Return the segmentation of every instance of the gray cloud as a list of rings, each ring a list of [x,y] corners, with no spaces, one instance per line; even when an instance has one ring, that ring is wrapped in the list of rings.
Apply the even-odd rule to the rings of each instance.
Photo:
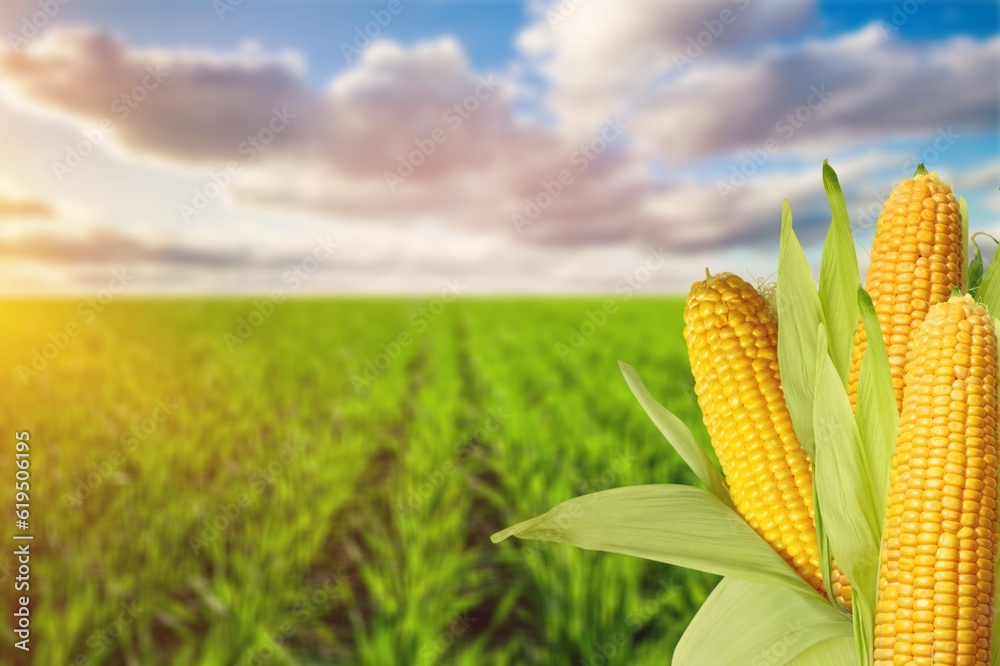
[[[958,37],[944,42],[917,45],[887,38],[875,25],[825,41],[806,42],[802,47],[777,49],[749,61],[729,60],[708,63],[679,74],[650,93],[638,113],[636,130],[650,150],[676,163],[758,147],[772,138],[785,150],[801,146],[829,146],[873,140],[932,137],[938,128],[951,128],[962,133],[996,132],[1000,106],[1000,80],[995,72],[1000,55],[1000,37],[981,42]]]
[[[111,264],[170,264],[180,266],[221,268],[245,265],[252,260],[248,253],[204,249],[181,245],[157,244],[118,232],[102,229],[85,236],[73,236],[52,232],[35,232],[10,238],[0,245],[0,260],[32,260],[68,264],[106,263]]]
[[[238,157],[238,145],[268,125],[274,109],[284,106],[304,114],[315,103],[314,96],[302,87],[301,75],[287,57],[224,56],[206,52],[133,51],[115,35],[88,28],[62,28],[52,30],[27,48],[0,53],[0,71],[22,98],[95,124],[105,120],[112,123],[117,140],[134,151],[194,163],[222,162]],[[301,143],[308,138],[293,127],[278,136],[272,147],[278,153],[286,143]]]
[[[810,12],[803,4],[774,27],[764,20],[784,6],[765,2],[726,32],[713,56],[679,72],[666,65],[668,74],[644,97],[634,91],[585,90],[587,76],[552,70],[556,95],[571,95],[577,120],[563,116],[555,128],[517,117],[518,81],[473,73],[458,44],[447,38],[406,48],[387,42],[372,43],[353,66],[319,90],[309,89],[297,64],[287,57],[132,49],[114,37],[92,30],[54,30],[22,51],[0,57],[0,72],[18,97],[91,123],[111,115],[119,147],[201,170],[237,159],[244,167],[227,191],[237,203],[313,212],[341,222],[407,225],[427,222],[546,247],[639,242],[666,246],[675,252],[773,243],[782,196],[792,199],[803,235],[825,223],[827,214],[815,154],[838,153],[864,140],[922,136],[946,120],[979,131],[996,128],[997,79],[989,76],[1000,42],[953,39],[923,48],[882,38],[870,30],[773,49],[749,60],[734,53],[805,20]],[[596,35],[596,53],[616,54],[644,41],[649,26],[672,25],[669,40],[655,42],[662,56],[681,46],[709,12],[735,3],[665,10],[656,3],[630,3],[618,19],[583,5],[562,29]],[[775,134],[775,123],[823,84],[834,93],[810,121],[781,141],[782,158],[808,153],[817,166],[807,172],[770,163],[724,198],[711,176],[685,177],[690,161],[758,145]],[[106,249],[36,239],[28,251],[36,256],[123,256],[175,264],[254,261],[246,256],[207,256],[200,250],[154,247],[134,239],[110,239]],[[561,32],[548,39],[525,37],[531,56],[587,62],[587,49],[559,55],[583,38],[566,41]],[[869,155],[838,167],[849,195],[891,162]],[[296,116],[250,157],[239,150],[240,143],[268,128],[278,107]],[[124,118],[116,119],[113,103],[162,70],[161,81]],[[632,116],[600,116],[607,107],[586,108],[587,98],[611,99],[620,94],[633,105]],[[681,165],[654,177],[647,160],[654,153]],[[624,122],[624,131],[606,134],[616,122]],[[594,71],[595,81],[616,77]]]

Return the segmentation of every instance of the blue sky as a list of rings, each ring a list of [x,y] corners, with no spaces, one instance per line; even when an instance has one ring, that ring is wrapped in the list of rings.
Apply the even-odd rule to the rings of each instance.
[[[90,290],[118,265],[134,266],[137,291],[262,291],[281,286],[284,269],[312,253],[318,238],[335,237],[343,249],[301,289],[320,292],[432,291],[451,277],[463,276],[473,291],[565,292],[605,290],[654,250],[676,257],[644,287],[652,291],[681,291],[708,265],[766,275],[773,264],[779,203],[789,197],[806,240],[821,238],[826,214],[819,172],[824,157],[839,169],[862,245],[871,231],[870,212],[921,155],[968,199],[974,227],[998,232],[1000,151],[998,128],[998,4],[991,2],[784,2],[717,0],[708,3],[589,0],[520,3],[399,1],[400,11],[349,59],[342,50],[389,2],[289,2],[245,0],[220,15],[214,2],[70,2],[27,39],[14,43],[45,0],[18,0],[0,10],[8,51],[0,57],[0,139],[10,151],[0,162],[0,265],[8,291]],[[250,160],[237,149],[290,104],[292,118]],[[127,117],[115,118],[113,100],[139,86],[155,64],[171,74],[141,94]],[[235,159],[239,168],[194,216],[187,213]],[[89,153],[66,174],[56,167],[81,145]],[[705,44],[687,64],[679,60],[697,37]],[[715,36],[704,31],[721,16],[733,19]],[[569,180],[549,202],[546,197],[562,173]],[[462,103],[476,107],[460,118],[448,110]],[[113,131],[93,134],[107,118]]]
[[[315,85],[323,85],[328,78],[349,65],[344,59],[340,43],[353,43],[356,28],[372,20],[371,12],[383,11],[388,2],[348,1],[344,2],[257,0],[247,0],[220,13],[210,0],[181,2],[95,2],[88,5],[69,5],[56,20],[67,24],[94,23],[119,32],[136,46],[209,46],[222,50],[233,50],[249,38],[259,42],[264,49],[274,51],[291,49],[302,52],[311,64],[308,80]],[[506,0],[478,2],[432,2],[417,0],[400,0],[401,12],[378,35],[410,46],[434,36],[454,35],[465,45],[471,61],[477,69],[503,69],[516,55],[514,40],[517,33],[529,20],[523,3]]]
[[[353,41],[355,28],[371,20],[370,12],[384,9],[387,2],[300,0],[244,0],[221,14],[209,0],[159,1],[98,1],[70,4],[52,21],[56,24],[96,24],[121,33],[135,46],[176,46],[207,45],[224,50],[236,48],[251,35],[268,50],[294,49],[303,52],[314,66],[309,80],[318,85],[345,66],[339,43]],[[531,16],[524,3],[513,0],[455,1],[400,0],[404,21],[391,21],[379,35],[409,45],[436,35],[451,34],[460,39],[476,69],[502,69],[517,56],[515,42],[518,31],[527,25]],[[856,29],[879,19],[893,25],[902,39],[931,42],[949,34],[982,38],[995,34],[1000,23],[1000,4],[986,0],[959,1],[926,0],[912,14],[904,11],[912,7],[898,0],[888,1],[820,1],[813,26],[816,34],[831,35]],[[897,26],[892,20],[896,14],[907,18]]]

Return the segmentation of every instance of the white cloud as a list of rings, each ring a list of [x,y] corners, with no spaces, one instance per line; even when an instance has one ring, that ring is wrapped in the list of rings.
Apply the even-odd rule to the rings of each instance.
[[[510,270],[516,251],[556,254],[566,247],[651,245],[678,254],[738,247],[773,247],[782,197],[791,198],[804,238],[812,236],[827,220],[819,166],[804,170],[775,158],[723,197],[716,179],[729,177],[729,166],[692,175],[689,166],[702,158],[758,147],[775,133],[775,122],[809,98],[811,86],[825,86],[835,94],[789,137],[778,136],[782,158],[817,150],[836,157],[880,138],[919,136],[946,122],[978,131],[995,128],[997,79],[989,77],[1000,42],[954,39],[921,47],[882,38],[871,29],[761,50],[761,41],[809,20],[811,5],[749,4],[695,64],[677,71],[670,56],[725,8],[736,12],[740,3],[666,5],[636,1],[610,12],[608,3],[583,4],[564,22],[549,28],[542,13],[520,42],[549,79],[554,109],[567,104],[556,127],[517,118],[514,82],[472,70],[459,43],[448,37],[406,48],[382,40],[369,46],[355,64],[319,90],[308,87],[296,58],[244,50],[232,54],[136,49],[94,30],[54,30],[21,52],[4,54],[0,67],[11,95],[88,123],[112,113],[110,105],[160,68],[168,73],[118,124],[111,140],[127,153],[152,155],[198,173],[235,159],[242,168],[225,193],[239,204],[310,212],[339,223],[393,229],[429,223],[454,233],[453,242],[423,246],[428,256],[443,264],[452,261],[446,250],[485,239],[501,248],[504,270]],[[837,165],[850,200],[873,175],[902,160],[876,148]],[[656,173],[646,162],[650,153],[674,162]],[[620,119],[605,116],[623,103],[634,107]],[[644,62],[651,47],[658,57],[633,74],[631,64]],[[248,135],[263,142],[244,152]],[[277,108],[288,117],[274,126]],[[665,75],[647,89],[647,77]]]
[[[635,134],[647,149],[675,163],[760,147],[772,139],[782,151],[809,150],[893,139],[933,137],[938,128],[964,133],[995,132],[1000,111],[1000,81],[995,74],[1000,53],[1000,37],[982,42],[961,38],[921,45],[885,39],[878,28],[872,25],[860,31],[790,47],[769,49],[753,60],[722,60],[693,67],[659,86],[637,111]]]
[[[629,109],[658,78],[689,67],[690,63],[728,55],[762,43],[769,38],[802,28],[813,18],[813,1],[755,0],[711,0],[707,2],[655,2],[648,0],[620,0],[612,3],[593,0],[555,0],[534,5],[534,20],[518,37],[518,47],[549,85],[548,105],[558,116],[570,134],[588,133],[604,119]]]

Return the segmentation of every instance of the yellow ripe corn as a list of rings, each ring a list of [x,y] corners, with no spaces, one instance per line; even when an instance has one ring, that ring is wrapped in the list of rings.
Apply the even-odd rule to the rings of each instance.
[[[911,331],[924,319],[930,307],[949,298],[953,288],[961,289],[966,260],[959,205],[951,188],[932,172],[901,182],[892,192],[884,205],[877,223],[866,287],[873,300],[888,354],[898,409],[902,407],[904,366]],[[860,362],[867,345],[867,332],[858,324],[849,376],[848,391],[852,407],[856,407]]]
[[[992,322],[984,308],[965,295],[934,306],[914,333],[906,365],[904,397],[891,473],[881,554],[875,625],[875,666],[948,664],[989,666],[990,661],[992,620],[995,589],[994,568],[997,552],[997,343]]]
[[[686,339],[697,397],[712,444],[719,458],[737,510],[754,529],[819,592],[824,594],[813,508],[811,459],[795,436],[779,378],[777,358],[777,322],[771,307],[753,286],[733,274],[722,273],[692,286],[684,313]]]
[[[837,566],[835,559],[832,564],[831,575],[831,585],[834,597],[838,604],[849,611],[852,611],[852,592],[849,580]]]

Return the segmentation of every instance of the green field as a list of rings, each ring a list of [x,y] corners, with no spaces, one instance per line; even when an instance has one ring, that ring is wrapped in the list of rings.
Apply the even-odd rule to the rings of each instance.
[[[489,534],[580,494],[622,485],[694,481],[634,400],[619,373],[618,358],[635,365],[657,399],[687,421],[705,442],[683,344],[680,299],[619,300],[609,315],[600,299],[473,299],[447,304],[421,299],[287,301],[259,316],[251,299],[155,300],[120,300],[100,310],[81,301],[4,301],[0,420],[6,441],[0,467],[6,489],[13,487],[13,432],[31,432],[32,657],[35,664],[377,664],[662,664],[716,578],[622,556],[518,540],[492,545]],[[0,554],[3,614],[12,617],[14,560]],[[6,638],[0,646],[0,663],[27,663]],[[7,519],[7,544],[15,528]]]

